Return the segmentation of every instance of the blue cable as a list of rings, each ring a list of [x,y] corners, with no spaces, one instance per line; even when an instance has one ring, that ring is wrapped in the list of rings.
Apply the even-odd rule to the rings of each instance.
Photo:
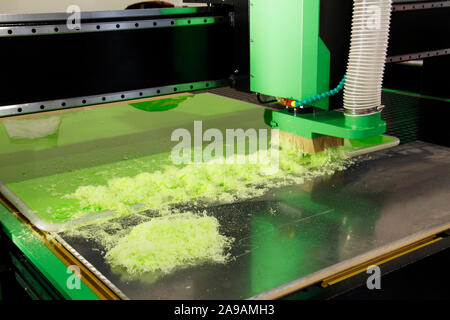
[[[336,94],[341,91],[344,87],[346,80],[346,76],[345,74],[343,78],[336,88],[325,93],[318,94],[312,97],[299,101],[295,102],[295,107],[299,107],[305,105],[313,103],[322,99],[324,99],[331,96]]]

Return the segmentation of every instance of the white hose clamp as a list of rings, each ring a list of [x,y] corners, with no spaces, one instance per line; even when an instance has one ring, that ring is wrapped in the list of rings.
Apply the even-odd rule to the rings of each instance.
[[[385,106],[383,105],[381,105],[377,107],[360,109],[345,108],[345,113],[344,111],[345,116],[358,117],[363,116],[367,116],[379,113],[383,110]]]

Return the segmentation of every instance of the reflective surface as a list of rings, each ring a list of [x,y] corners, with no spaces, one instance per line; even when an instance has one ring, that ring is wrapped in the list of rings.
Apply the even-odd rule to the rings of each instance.
[[[63,196],[75,191],[81,185],[99,185],[114,177],[134,176],[142,172],[151,172],[170,162],[170,151],[180,141],[171,141],[171,135],[177,129],[185,129],[194,134],[194,121],[201,120],[203,130],[214,128],[225,131],[231,124],[237,128],[266,128],[263,119],[264,109],[254,105],[209,94],[181,95],[165,99],[114,105],[71,110],[59,113],[46,113],[11,119],[7,118],[0,120],[0,185],[4,185],[14,193],[15,197],[5,196],[19,208],[19,200],[29,208],[30,215],[21,208],[22,213],[41,229],[52,230],[50,223],[63,223],[82,209],[79,204]]]
[[[450,224],[450,149],[420,142],[415,142],[361,157],[356,164],[346,171],[311,181],[305,184],[273,190],[260,198],[245,202],[206,208],[208,214],[213,215],[220,221],[222,234],[236,238],[231,253],[234,259],[225,265],[205,265],[184,269],[163,277],[147,274],[136,280],[119,270],[112,270],[103,258],[103,249],[91,241],[78,237],[70,237],[61,233],[62,238],[85,258],[130,299],[236,299],[249,298],[336,264],[343,263],[357,256],[431,228],[444,226]],[[132,219],[122,218],[122,226],[133,224]]]

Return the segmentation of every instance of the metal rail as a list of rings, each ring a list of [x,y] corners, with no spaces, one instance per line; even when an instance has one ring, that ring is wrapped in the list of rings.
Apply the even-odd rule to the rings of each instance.
[[[127,91],[98,95],[79,97],[64,99],[46,101],[42,101],[15,105],[0,106],[0,117],[4,116],[8,116],[52,110],[56,110],[75,107],[130,100],[149,97],[166,95],[176,93],[193,91],[198,90],[222,87],[228,85],[228,80],[213,80],[211,81],[207,81],[188,83],[137,90]]]

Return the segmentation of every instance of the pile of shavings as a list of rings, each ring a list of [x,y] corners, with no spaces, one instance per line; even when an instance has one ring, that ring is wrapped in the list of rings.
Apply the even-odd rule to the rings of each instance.
[[[112,211],[120,215],[124,215],[145,210],[157,210],[172,204],[176,204],[200,201],[208,203],[231,203],[235,201],[253,198],[263,195],[269,189],[292,184],[299,184],[314,177],[332,174],[337,171],[345,170],[349,163],[344,153],[335,148],[313,155],[303,154],[288,144],[281,144],[281,148],[276,172],[267,174],[271,169],[271,164],[262,162],[251,163],[249,159],[252,155],[234,155],[235,159],[234,163],[228,165],[225,159],[222,164],[206,163],[196,163],[183,166],[169,165],[160,170],[153,172],[144,172],[132,177],[121,177],[108,180],[106,185],[90,185],[78,187],[75,192],[64,197],[78,200],[82,209],[79,215],[83,216],[89,213]]]
[[[203,214],[186,213],[176,215],[156,218],[134,227],[128,235],[121,238],[115,246],[107,252],[106,258],[113,268],[118,267],[125,269],[129,274],[134,275],[149,272],[159,272],[166,275],[177,269],[204,263],[225,263],[229,257],[225,250],[230,246],[232,239],[219,234],[219,223],[217,219]]]

